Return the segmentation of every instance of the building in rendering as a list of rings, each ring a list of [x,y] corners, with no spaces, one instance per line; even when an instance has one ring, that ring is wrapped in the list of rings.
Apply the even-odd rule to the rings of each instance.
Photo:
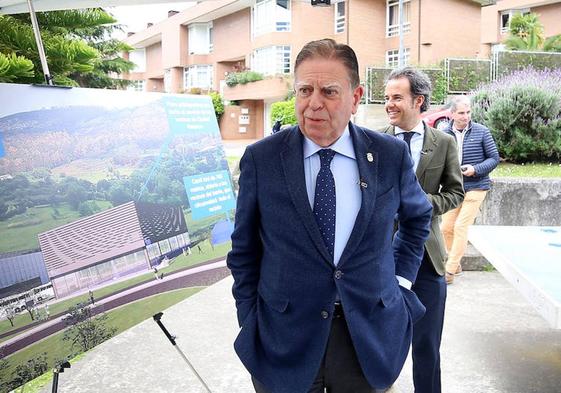
[[[49,279],[42,254],[41,252],[15,253],[10,253],[0,254],[0,298],[22,292],[49,282]]]
[[[148,269],[159,263],[163,257],[176,255],[189,246],[190,242],[184,215],[181,207],[177,206],[137,202],[129,202],[39,234],[39,241],[48,274],[53,285],[56,297],[61,297],[91,287],[110,283],[125,276]]]

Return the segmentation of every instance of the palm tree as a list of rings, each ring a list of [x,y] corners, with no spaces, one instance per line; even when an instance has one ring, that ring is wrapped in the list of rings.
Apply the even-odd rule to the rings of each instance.
[[[544,39],[544,28],[539,19],[536,13],[520,14],[520,13],[513,16],[510,23],[509,36],[504,43],[507,49],[512,50],[541,51],[561,52],[561,35],[557,35]]]

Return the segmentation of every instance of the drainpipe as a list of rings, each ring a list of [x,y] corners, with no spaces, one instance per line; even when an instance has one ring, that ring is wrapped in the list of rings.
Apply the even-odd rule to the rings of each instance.
[[[398,6],[399,16],[399,42],[398,63],[398,67],[401,68],[405,66],[404,39],[404,0],[399,0]]]
[[[346,3],[346,44],[350,46],[350,30],[349,32],[350,26],[350,1],[352,0],[347,0]]]
[[[418,58],[417,62],[419,66],[421,63],[421,12],[422,0],[419,0],[418,3],[419,3],[418,6],[419,9],[418,14]]]

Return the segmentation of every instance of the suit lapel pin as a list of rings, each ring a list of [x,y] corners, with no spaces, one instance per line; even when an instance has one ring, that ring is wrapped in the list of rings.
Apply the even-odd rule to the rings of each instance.
[[[369,152],[368,152],[366,156],[368,161],[371,162],[373,162],[373,154]]]

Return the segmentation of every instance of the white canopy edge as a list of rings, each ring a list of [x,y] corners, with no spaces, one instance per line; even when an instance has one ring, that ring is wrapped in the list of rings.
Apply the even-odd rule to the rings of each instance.
[[[33,0],[33,5],[36,11],[46,11],[88,8],[139,5],[192,1],[198,1],[196,0],[97,0],[99,1],[91,0]],[[0,14],[10,14],[27,13],[30,11],[26,0],[0,0]],[[211,0],[201,0],[204,1],[213,1]]]

